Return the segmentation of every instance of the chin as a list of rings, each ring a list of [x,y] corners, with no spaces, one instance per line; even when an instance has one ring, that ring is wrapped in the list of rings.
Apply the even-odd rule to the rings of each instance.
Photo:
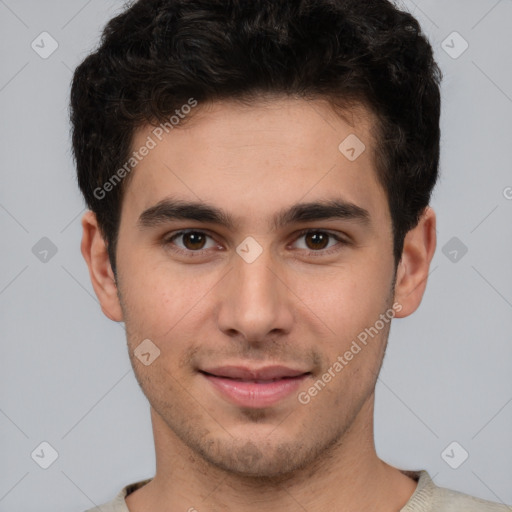
[[[243,478],[260,479],[270,479],[274,482],[278,476],[284,480],[308,464],[307,455],[292,445],[270,446],[259,446],[251,441],[246,441],[238,447],[230,446],[215,447],[211,443],[208,448],[200,450],[202,457],[212,465],[224,471]]]

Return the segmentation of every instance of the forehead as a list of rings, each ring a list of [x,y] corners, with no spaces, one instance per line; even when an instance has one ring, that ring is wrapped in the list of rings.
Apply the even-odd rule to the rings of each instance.
[[[168,196],[196,202],[202,201],[229,209],[236,214],[259,217],[282,210],[284,206],[301,202],[341,198],[369,210],[372,215],[377,215],[387,204],[385,193],[377,179],[375,168],[374,143],[372,132],[374,117],[362,107],[338,115],[326,101],[281,98],[245,104],[233,101],[225,101],[197,106],[188,119],[182,111],[170,124],[140,127],[134,135],[132,150],[137,151],[146,146],[151,148],[135,167],[123,203],[123,214],[139,213]]]

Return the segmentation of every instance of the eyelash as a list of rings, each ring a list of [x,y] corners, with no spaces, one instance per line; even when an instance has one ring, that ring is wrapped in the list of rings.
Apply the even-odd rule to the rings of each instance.
[[[165,237],[162,243],[164,247],[168,248],[174,252],[189,257],[194,257],[201,256],[210,249],[188,250],[182,249],[173,244],[174,239],[189,233],[197,233],[205,235],[213,240],[215,238],[206,231],[195,229],[189,229],[187,230],[182,230]],[[316,233],[320,233],[332,238],[339,243],[328,249],[310,250],[306,250],[306,254],[309,256],[322,256],[329,255],[340,250],[344,246],[350,245],[349,241],[331,232],[319,229],[313,229],[309,228],[300,231],[296,236],[295,241],[307,234]]]

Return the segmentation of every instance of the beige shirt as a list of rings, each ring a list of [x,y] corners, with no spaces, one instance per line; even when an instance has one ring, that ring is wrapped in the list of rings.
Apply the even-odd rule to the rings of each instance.
[[[418,482],[417,488],[400,512],[512,512],[512,507],[495,503],[467,495],[459,492],[436,486],[430,477],[427,471],[404,471],[403,473],[411,477]],[[88,510],[85,512],[129,512],[124,498],[147,483],[152,479],[148,479],[125,486],[113,500],[103,505]]]

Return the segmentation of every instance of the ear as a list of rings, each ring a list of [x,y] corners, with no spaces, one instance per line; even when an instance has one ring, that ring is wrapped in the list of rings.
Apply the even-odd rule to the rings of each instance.
[[[403,307],[395,316],[400,318],[412,314],[420,305],[426,287],[430,264],[436,248],[436,217],[433,208],[428,207],[424,210],[417,226],[406,234],[401,258],[397,270],[394,299]]]
[[[114,274],[112,270],[108,256],[107,247],[97,222],[96,215],[91,211],[87,211],[82,218],[82,226],[83,230],[81,246],[81,252],[88,266],[91,282],[103,312],[110,319],[118,322],[123,321],[123,316],[117,292],[117,287]]]

